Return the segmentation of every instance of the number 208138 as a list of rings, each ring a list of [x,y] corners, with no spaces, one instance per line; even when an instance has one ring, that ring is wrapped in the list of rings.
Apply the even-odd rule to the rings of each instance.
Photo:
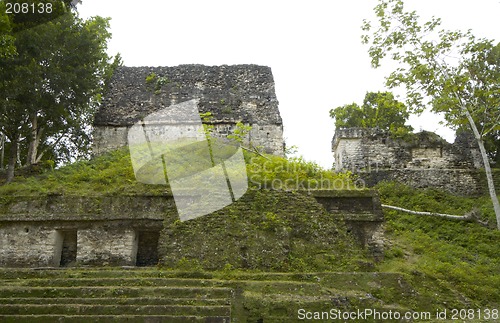
[[[44,13],[50,14],[53,10],[52,3],[14,3],[6,2],[6,14],[36,14],[34,13],[42,14],[46,14]]]

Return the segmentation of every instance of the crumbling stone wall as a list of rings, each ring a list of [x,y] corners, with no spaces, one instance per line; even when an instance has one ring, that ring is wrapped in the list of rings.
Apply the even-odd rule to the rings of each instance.
[[[337,130],[332,142],[332,149],[334,154],[336,171],[351,171],[361,176],[369,185],[373,185],[383,180],[396,180],[415,187],[437,187],[462,195],[474,195],[482,192],[480,171],[481,161],[479,150],[473,138],[465,133],[459,134],[453,144],[447,142],[436,134],[424,131],[416,134],[407,140],[393,138],[385,131],[378,129],[349,128]]]
[[[353,255],[363,247],[370,251],[375,260],[381,260],[383,253],[382,224],[384,220],[378,195],[375,191],[365,190],[350,190],[340,191],[330,190],[292,191],[268,190],[251,190],[230,206],[205,216],[184,222],[165,223],[165,228],[161,234],[159,250],[163,263],[168,267],[175,266],[187,259],[194,260],[204,268],[209,270],[222,269],[227,265],[241,269],[282,270],[295,266],[291,262],[300,260],[315,270],[332,270],[345,259]]]
[[[331,214],[337,218],[342,218],[346,224],[347,230],[352,233],[357,240],[361,245],[369,250],[376,260],[382,260],[384,251],[384,218],[381,205],[380,198],[376,191],[372,190],[346,191],[318,190],[309,193]]]
[[[61,267],[77,265],[89,265],[93,266],[112,265],[127,265],[132,266],[136,265],[136,257],[138,250],[138,229],[134,228],[138,225],[154,226],[159,233],[161,226],[161,221],[150,221],[139,224],[138,221],[61,221],[30,221],[22,222],[12,221],[0,222],[0,266],[5,267]],[[76,236],[76,241],[69,241],[75,244],[67,246],[64,241],[73,236],[64,233],[73,232]]]
[[[29,267],[52,266],[60,266],[56,257],[56,231],[49,225],[41,223],[20,222],[14,223],[2,223],[0,229],[0,266],[5,267]]]
[[[344,250],[351,240],[346,230],[350,230],[361,244],[371,250],[376,259],[380,259],[382,252],[381,238],[383,217],[377,193],[372,191],[327,191],[301,192],[261,190],[247,192],[244,197],[232,205],[204,217],[184,222],[178,220],[172,195],[70,196],[57,195],[41,196],[19,196],[0,204],[0,267],[45,267],[122,265],[135,266],[155,265],[160,261],[167,265],[174,265],[183,259],[197,259],[201,262],[211,258],[210,266],[221,269],[228,263],[245,268],[271,268],[281,262],[289,261],[288,256],[294,249],[297,255],[316,256],[310,249],[315,245],[319,257],[329,248],[340,256],[348,257]]]
[[[137,250],[137,238],[135,230],[131,228],[124,228],[121,223],[115,227],[108,226],[94,226],[87,229],[78,230],[78,242],[77,263],[84,264],[93,264],[108,265],[112,264],[135,265]]]
[[[247,146],[250,141],[256,146],[260,146],[268,153],[279,155],[284,154],[283,125],[279,112],[272,73],[269,67],[253,65],[218,66],[182,65],[174,67],[121,67],[116,70],[102,104],[95,117],[94,126],[94,153],[99,154],[126,145],[128,129],[135,123],[151,113],[172,105],[195,99],[199,99],[198,108],[200,113],[211,112],[213,117],[210,122],[214,127],[215,136],[225,137],[233,132],[237,121],[253,127],[245,139]],[[156,86],[154,81],[147,83],[146,78],[153,74],[163,80],[161,86]]]
[[[106,265],[136,265],[137,255],[143,253],[139,248],[151,248],[151,241],[140,241],[142,232],[154,232],[158,235],[166,218],[173,222],[176,215],[173,199],[170,195],[106,196],[87,197],[77,196],[51,195],[47,196],[19,196],[0,205],[0,267],[53,267],[79,265],[101,266]]]

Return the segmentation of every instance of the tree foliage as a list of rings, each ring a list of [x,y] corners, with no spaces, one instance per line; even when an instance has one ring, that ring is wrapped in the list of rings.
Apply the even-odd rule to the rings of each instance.
[[[494,167],[499,168],[500,168],[500,130],[496,130],[485,136],[485,147],[487,151],[489,157],[492,161]]]
[[[500,230],[500,204],[496,195],[487,152],[484,144],[485,138],[500,130],[500,59],[499,46],[489,39],[477,39],[471,32],[451,31],[439,29],[442,20],[435,18],[422,24],[416,12],[408,12],[404,10],[404,3],[400,0],[380,0],[375,10],[379,22],[374,26],[368,21],[363,22],[363,30],[368,33],[362,37],[363,43],[370,44],[369,53],[373,67],[379,67],[386,56],[399,63],[399,67],[388,76],[387,83],[390,88],[401,86],[406,87],[407,103],[415,111],[419,112],[430,106],[431,111],[443,113],[447,124],[456,128],[467,125],[474,134],[481,152],[487,176],[489,189]]]
[[[8,54],[0,55],[0,132],[6,136],[8,141],[6,147],[9,151],[9,168],[8,180],[12,179],[14,167],[20,160],[25,165],[35,164],[47,158],[59,162],[87,154],[90,141],[90,127],[95,110],[107,81],[116,65],[120,64],[119,56],[111,63],[111,58],[106,54],[107,42],[111,36],[109,32],[109,19],[97,17],[84,21],[68,8],[69,1],[51,0],[53,11],[49,14],[32,14],[14,13],[0,16],[0,27],[3,32],[2,37],[13,40],[14,51],[9,50]],[[6,27],[1,27],[2,21],[6,21]]]
[[[4,2],[13,5],[8,7],[12,9],[9,15],[13,24],[13,31],[17,33],[18,32],[42,25],[54,20],[66,14],[71,6],[71,0],[25,0],[8,0]],[[16,11],[14,4],[20,5]],[[25,10],[21,9],[24,7]]]
[[[4,59],[13,57],[16,53],[15,47],[14,43],[15,39],[12,35],[12,26],[9,17],[6,12],[6,6],[4,2],[0,2],[0,59]]]
[[[335,124],[336,128],[348,128],[352,127],[371,128],[378,128],[390,131],[390,133],[396,136],[400,136],[408,133],[412,131],[412,127],[405,124],[409,116],[409,112],[405,104],[395,99],[393,94],[389,92],[368,92],[365,96],[362,106],[354,103],[338,107],[334,109],[330,110],[330,116],[335,119]]]

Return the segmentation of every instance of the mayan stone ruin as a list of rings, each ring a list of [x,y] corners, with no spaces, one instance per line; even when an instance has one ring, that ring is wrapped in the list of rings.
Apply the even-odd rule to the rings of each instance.
[[[200,247],[196,239],[183,240],[185,235],[171,232],[179,218],[172,194],[164,191],[161,195],[140,194],[73,196],[61,193],[38,196],[18,196],[5,202],[0,211],[0,267],[130,266],[149,266],[169,262],[176,263],[185,257],[187,250],[193,250],[193,258],[199,257]],[[128,131],[136,122],[161,109],[195,99],[200,113],[211,112],[214,118],[209,122],[214,126],[215,136],[224,137],[232,133],[237,122],[253,126],[243,144],[258,146],[261,151],[280,156],[284,155],[283,127],[270,68],[255,65],[219,66],[184,65],[175,67],[121,67],[115,72],[108,92],[95,118],[94,153],[98,155],[127,145]],[[371,190],[298,192],[257,190],[247,193],[243,199],[232,206],[238,215],[255,212],[255,207],[268,211],[283,212],[291,216],[306,215],[306,223],[320,222],[332,228],[330,240],[339,233],[335,227],[339,225],[339,230],[351,232],[357,242],[369,250],[375,259],[381,259],[383,252],[383,216],[377,192]],[[227,237],[220,231],[210,231],[211,237],[196,237],[209,244],[222,236],[220,248],[237,263],[253,254],[271,264],[281,256],[284,260],[291,249],[285,243],[294,235],[286,230],[280,235],[270,235],[265,231],[243,230]],[[209,227],[224,225],[227,208],[198,220],[198,226],[208,220]],[[261,241],[253,246],[247,246],[249,240],[266,239],[270,247],[281,251],[261,256]],[[304,242],[309,246],[328,242],[326,238],[309,241],[307,236]],[[256,200],[255,196],[272,197],[267,201]],[[294,236],[294,244],[302,240]],[[214,265],[224,265],[222,259]],[[244,226],[249,224],[239,221]]]
[[[94,126],[94,153],[98,155],[104,152],[127,145],[127,132],[136,122],[152,113],[172,105],[195,99],[199,100],[198,107],[200,113],[210,112],[214,118],[206,122],[214,126],[215,136],[225,137],[233,132],[237,121],[252,127],[244,142],[261,148],[264,152],[280,156],[284,155],[283,125],[279,111],[272,72],[269,67],[253,65],[215,66],[193,65],[182,65],[174,67],[121,67],[116,70],[107,93],[100,108],[95,117]],[[159,79],[149,82],[145,79],[154,75]]]
[[[392,138],[388,132],[378,129],[348,128],[337,130],[332,141],[332,150],[334,154],[336,171],[351,171],[361,176],[369,186],[384,180],[395,180],[419,188],[432,187],[441,188],[453,193],[463,195],[471,195],[480,194],[484,186],[480,170],[482,166],[480,153],[473,137],[466,133],[459,133],[453,145],[434,133],[425,131],[415,134],[410,140],[396,139]]]

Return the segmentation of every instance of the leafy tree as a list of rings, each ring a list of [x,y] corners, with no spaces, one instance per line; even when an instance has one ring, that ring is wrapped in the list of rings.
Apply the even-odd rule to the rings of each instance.
[[[409,116],[409,112],[406,106],[401,102],[395,99],[393,94],[389,92],[368,92],[365,96],[362,107],[355,103],[338,107],[334,109],[330,110],[330,116],[335,119],[335,124],[336,128],[347,128],[351,127],[372,128],[376,127],[381,129],[390,131],[390,133],[396,136],[400,136],[408,133],[412,131],[412,127],[405,124]]]
[[[447,124],[454,127],[467,125],[473,133],[480,149],[486,173],[489,191],[493,203],[499,230],[500,228],[500,204],[496,194],[489,161],[484,142],[488,135],[500,130],[500,48],[490,40],[477,38],[470,32],[439,30],[441,20],[433,17],[429,22],[421,23],[416,12],[408,12],[404,10],[404,3],[400,0],[380,0],[375,10],[379,22],[375,27],[365,20],[362,29],[368,33],[363,36],[363,43],[370,44],[369,53],[373,67],[379,67],[383,58],[390,54],[390,58],[399,63],[399,67],[387,77],[387,84],[390,88],[405,85],[407,96],[407,104],[419,112],[430,106],[432,111],[444,113]]]
[[[8,4],[12,4],[12,11],[9,15],[13,23],[13,31],[17,33],[18,32],[38,26],[54,20],[64,15],[68,12],[69,8],[73,8],[71,5],[71,0],[5,0],[5,7]],[[15,4],[19,5],[17,10],[21,10],[21,12],[16,11]]]
[[[486,152],[490,162],[492,168],[500,168],[500,130],[495,130],[485,135],[483,139]],[[469,125],[463,125],[458,128],[456,132],[466,132],[470,133],[471,131]]]
[[[90,141],[90,125],[101,94],[113,70],[120,62],[119,56],[110,64],[111,58],[106,54],[107,42],[110,37],[109,28],[109,19],[97,17],[84,21],[67,8],[68,1],[53,0],[52,16],[38,13],[29,15],[17,14],[8,15],[11,32],[7,35],[14,39],[15,55],[0,57],[0,131],[8,139],[9,155],[7,181],[13,180],[15,165],[22,154],[26,165],[31,165],[39,162],[49,155],[58,160],[68,160],[77,156],[87,154]]]
[[[9,17],[6,12],[6,6],[4,2],[0,2],[0,59],[9,58],[15,55],[16,52],[14,42],[15,38],[12,35],[12,25]]]
[[[500,130],[497,130],[490,133],[486,136],[485,137],[484,142],[485,140],[485,148],[487,151],[489,157],[492,161],[494,163],[494,167],[499,168],[500,168]]]

